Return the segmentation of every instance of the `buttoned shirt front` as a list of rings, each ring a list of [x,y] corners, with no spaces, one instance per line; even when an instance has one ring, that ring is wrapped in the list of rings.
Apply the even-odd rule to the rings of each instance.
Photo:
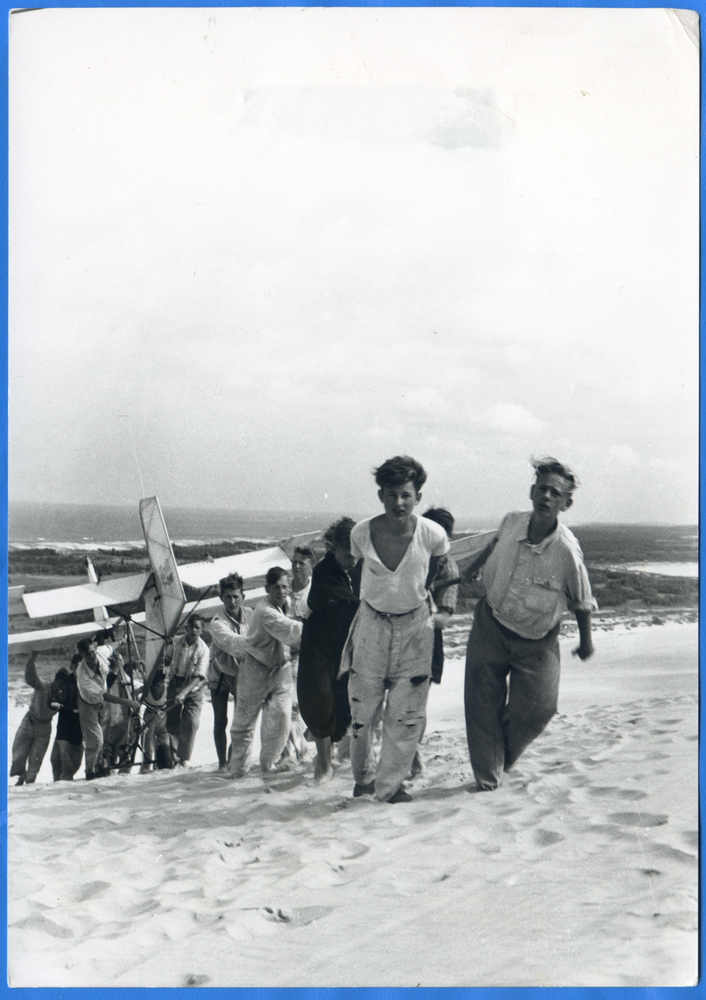
[[[207,675],[210,655],[208,647],[201,638],[197,637],[194,643],[189,645],[186,640],[187,636],[180,636],[175,639],[170,673],[170,677],[176,676],[186,684],[198,677],[205,679]]]
[[[570,530],[560,523],[552,533],[536,544],[531,544],[527,537],[532,511],[521,511],[508,514],[504,519],[499,530],[497,543],[482,571],[488,602],[496,619],[512,631],[527,639],[540,639],[558,623],[565,611],[591,611],[596,609],[580,545]]]
[[[215,688],[219,683],[221,673],[236,678],[238,674],[240,659],[246,651],[247,635],[252,614],[252,608],[241,606],[239,610],[239,620],[230,616],[224,607],[218,610],[212,619],[209,627],[212,637],[213,646],[211,652],[208,680],[211,687]]]

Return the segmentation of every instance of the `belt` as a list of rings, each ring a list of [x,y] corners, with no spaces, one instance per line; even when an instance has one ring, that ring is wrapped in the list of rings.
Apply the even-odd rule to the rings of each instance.
[[[375,608],[366,601],[364,603],[376,614],[381,617],[387,619],[397,619],[411,615],[425,605],[421,604],[415,608],[405,613],[388,613],[382,612]]]

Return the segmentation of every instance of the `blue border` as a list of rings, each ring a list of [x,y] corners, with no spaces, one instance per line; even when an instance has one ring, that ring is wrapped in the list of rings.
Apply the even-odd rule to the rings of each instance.
[[[142,988],[114,990],[108,989],[9,989],[0,971],[0,995],[15,998],[37,993],[47,1000],[83,1000],[86,994],[113,1000],[119,991],[131,999],[160,1000],[174,997],[177,992],[192,997],[196,995],[212,1000],[218,993],[224,998],[234,991],[246,1000],[326,1000],[381,1000],[398,1000],[411,989],[244,989],[162,989]],[[297,7],[485,7],[662,9],[664,5],[650,0],[596,1],[560,0],[519,4],[498,0],[486,0],[482,3],[436,2],[382,0],[377,3],[349,0],[345,3],[322,2],[290,4]],[[704,995],[705,989],[702,983],[694,987],[674,988],[551,988],[552,1000],[638,1000],[683,1000]],[[546,1000],[549,988],[480,988],[421,989],[414,994],[421,1000]],[[45,8],[188,7],[214,8],[244,6],[277,7],[290,5],[260,0],[256,3],[173,3],[79,0],[68,0],[62,3],[45,4]],[[8,3],[0,79],[0,109],[5,127],[3,131],[4,151],[1,167],[1,182],[7,194],[0,207],[2,225],[7,233],[8,215],[7,189],[8,179],[7,157],[9,12],[13,9]],[[1,460],[0,471],[5,488],[2,495],[2,558],[7,582],[7,437],[0,435]],[[702,234],[706,183],[706,160],[704,144],[703,82],[700,106],[701,138],[700,148],[701,210],[701,230]],[[7,414],[7,329],[4,325],[5,351],[0,353],[2,403]],[[2,720],[1,752],[4,763],[3,779],[7,803],[7,715]],[[7,318],[8,299],[7,272],[8,258],[6,244],[3,248],[4,279],[0,284],[4,313]],[[3,806],[0,846],[6,869],[7,859],[7,811]],[[706,276],[701,266],[700,338],[703,343],[704,317],[703,304],[706,293]],[[7,630],[7,585],[0,589],[0,619]],[[700,874],[701,904],[700,974],[703,967],[703,878]],[[7,969],[6,936],[0,940],[0,968]],[[700,791],[703,797],[703,779],[706,753],[700,742]],[[684,6],[697,12],[703,22],[706,0]],[[703,645],[706,634],[703,604],[701,600],[700,640]],[[8,673],[6,654],[0,666],[7,690]],[[706,513],[706,502],[700,490],[700,509],[702,524]],[[2,884],[3,912],[7,914],[6,884]],[[704,73],[703,27],[700,65],[702,82]],[[702,730],[706,722],[706,715],[702,701],[700,715]],[[706,416],[706,403],[701,399],[700,417]],[[706,557],[701,553],[701,573],[706,569]]]

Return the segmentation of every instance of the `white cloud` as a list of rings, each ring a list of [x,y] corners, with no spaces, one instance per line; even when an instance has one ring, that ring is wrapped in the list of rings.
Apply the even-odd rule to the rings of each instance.
[[[486,413],[486,419],[489,426],[504,433],[526,435],[539,433],[544,426],[542,422],[523,407],[512,403],[501,403],[490,408]]]
[[[85,495],[85,454],[110,454],[94,483],[97,497],[132,499],[140,487],[123,415],[128,412],[142,476],[165,502],[198,504],[209,495],[247,506],[302,507],[325,493],[347,510],[370,498],[369,469],[390,455],[407,451],[428,465],[431,482],[459,512],[493,513],[526,500],[527,455],[552,453],[575,464],[584,482],[580,507],[605,519],[680,517],[696,496],[698,408],[698,54],[689,41],[669,33],[659,10],[367,9],[138,9],[41,10],[12,26],[10,319],[11,491],[16,498],[71,500]],[[675,459],[686,478],[651,513],[647,457]],[[613,474],[620,488],[600,491]]]
[[[628,445],[614,445],[609,448],[609,455],[617,464],[628,467],[635,467],[641,464],[640,459],[636,452]]]

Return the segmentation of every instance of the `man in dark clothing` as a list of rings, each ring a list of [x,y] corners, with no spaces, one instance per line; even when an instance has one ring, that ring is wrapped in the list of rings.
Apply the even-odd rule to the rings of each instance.
[[[349,518],[343,518],[330,527],[328,532],[332,546],[322,561],[314,568],[308,600],[311,613],[304,623],[299,658],[297,689],[301,715],[316,743],[317,755],[314,764],[316,781],[332,776],[331,743],[341,741],[352,719],[348,697],[348,673],[336,680],[343,649],[352,621],[358,608],[361,570],[350,550],[350,533],[355,523]]]
[[[72,780],[80,767],[83,755],[83,739],[78,710],[78,694],[75,671],[76,667],[81,660],[81,656],[75,655],[70,669],[61,668],[54,677],[61,684],[56,699],[61,705],[58,713],[56,734],[50,758],[54,781],[65,780]]]

